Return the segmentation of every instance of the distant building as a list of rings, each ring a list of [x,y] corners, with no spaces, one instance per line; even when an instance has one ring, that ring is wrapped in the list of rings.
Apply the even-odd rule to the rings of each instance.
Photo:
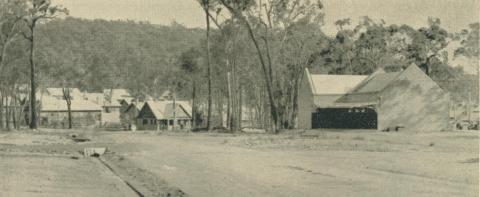
[[[120,119],[121,114],[122,102],[128,101],[129,102],[133,100],[133,98],[128,92],[126,89],[104,89],[103,93],[104,97],[104,101],[102,105],[103,109],[102,116],[102,125],[113,124],[120,124],[121,122],[121,117]]]
[[[468,102],[462,102],[460,103],[456,103],[451,105],[450,114],[450,118],[455,121],[474,122],[480,121],[480,106],[476,103],[468,104]]]
[[[192,116],[191,115],[191,108],[188,102],[182,101],[176,101],[174,106],[172,101],[149,101],[144,104],[139,113],[137,119],[137,128],[144,130],[168,130],[172,129],[174,124],[174,120],[176,120],[175,127],[179,129],[186,129],[190,128]]]
[[[64,88],[49,88],[51,87],[40,90],[42,92],[38,95],[40,95],[50,96],[58,99],[64,99],[64,95],[63,92]],[[68,88],[70,96],[71,97],[75,99],[82,99],[83,97],[83,93],[77,88]]]
[[[444,91],[416,65],[412,65],[403,71],[387,73],[381,69],[368,76],[332,76],[330,80],[322,76],[309,74],[308,69],[300,92],[299,101],[299,127],[307,129],[312,128],[329,128],[372,129],[387,130],[401,128],[422,131],[443,130],[449,128],[449,108],[450,96]],[[333,94],[318,94],[319,90],[326,92]]]
[[[86,100],[90,101],[99,105],[103,105],[105,98],[104,94],[103,93],[89,92],[83,92],[83,98]]]
[[[123,110],[122,111],[121,115],[122,123],[125,124],[124,127],[129,130],[131,130],[133,125],[136,127],[137,118],[142,107],[144,106],[145,102],[132,102]]]
[[[40,103],[39,122],[40,126],[44,127],[55,128],[68,128],[68,110],[67,106],[66,101],[62,99],[58,99],[57,97],[44,95],[41,99]],[[94,103],[87,100],[73,98],[71,101],[71,107],[72,125],[75,127],[85,127],[89,126],[96,127],[100,125],[101,119],[101,115],[102,109],[100,105]]]

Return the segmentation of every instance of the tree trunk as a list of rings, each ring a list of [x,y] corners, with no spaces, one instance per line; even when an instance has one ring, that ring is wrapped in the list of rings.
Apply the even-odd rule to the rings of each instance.
[[[68,129],[72,129],[72,122],[71,107],[71,100],[67,100],[67,104],[68,116]]]
[[[210,53],[210,29],[209,8],[209,0],[204,0],[204,9],[206,16],[206,43],[207,47],[206,51],[207,57],[207,76],[208,80],[207,85],[208,92],[207,105],[207,129],[209,132],[212,128],[212,99],[211,74]]]
[[[11,102],[11,97],[9,94],[9,96],[6,97],[5,104],[6,104],[5,107],[6,107],[5,112],[6,127],[7,131],[10,131],[11,129],[10,123],[10,119],[11,113],[10,115],[11,108],[10,110],[11,106],[10,104]],[[9,97],[10,96],[10,100],[9,102]]]
[[[30,81],[31,85],[30,100],[30,129],[37,129],[37,125],[36,100],[36,67],[34,63],[34,35],[35,23],[33,23],[30,27],[31,34],[30,43],[30,54],[29,58],[30,68]]]
[[[4,97],[5,97],[3,92],[0,88],[0,130],[4,128]]]
[[[26,101],[21,104],[19,110],[18,108],[19,112],[17,114],[17,121],[16,121],[18,124],[18,128],[16,129],[19,129],[22,123],[21,122],[23,116],[23,121],[25,125],[27,125],[25,121],[24,111],[28,103],[28,101],[27,103]]]
[[[68,129],[72,129],[72,124],[71,107],[71,99],[70,88],[64,88],[62,89],[63,93],[63,97],[66,102],[67,107],[68,123]]]
[[[236,125],[237,130],[240,131],[242,130],[242,108],[243,102],[243,98],[242,94],[243,96],[242,86],[239,86],[239,88],[238,93],[239,91],[238,100],[239,100],[238,104],[237,108],[238,106],[238,112],[237,119],[238,121]]]
[[[223,126],[224,120],[223,113],[224,107],[224,96],[221,91],[216,91],[216,94],[215,94],[217,102],[216,103],[216,109],[218,116],[218,123],[221,123],[217,126]]]
[[[246,19],[242,16],[242,20],[244,20],[245,24],[246,24],[249,35],[254,44],[259,58],[262,66],[262,71],[263,69],[265,83],[266,85],[269,102],[270,110],[271,117],[273,121],[272,128],[273,133],[277,134],[278,132],[278,119],[277,108],[274,100],[273,97],[272,80],[271,75],[271,66],[267,68],[266,61],[265,63],[264,58],[261,50],[252,28]]]
[[[176,96],[174,91],[172,96],[173,98],[173,119],[172,130],[176,129],[175,128],[176,122]]]
[[[227,101],[228,99],[227,108],[227,128],[231,131],[233,130],[232,121],[233,118],[231,114],[232,114],[232,104],[231,87],[231,73],[229,72],[227,72],[227,82],[228,90]],[[228,66],[228,59],[227,61],[227,68]]]
[[[303,71],[302,73],[298,79],[296,79],[295,83],[295,87],[293,90],[293,97],[291,113],[290,120],[289,119],[291,129],[297,127],[297,123],[296,121],[298,113],[298,100],[300,84],[304,76],[303,75]]]
[[[18,123],[16,119],[17,115],[17,110],[18,106],[17,99],[16,100],[15,96],[13,96],[14,100],[13,98],[13,105],[14,107],[12,111],[12,115],[13,127],[14,129],[18,129]]]
[[[196,128],[196,120],[197,122],[196,115],[197,112],[196,107],[196,83],[194,79],[192,79],[192,87],[193,85],[192,92],[192,112],[191,114],[192,118],[191,129],[193,132]]]

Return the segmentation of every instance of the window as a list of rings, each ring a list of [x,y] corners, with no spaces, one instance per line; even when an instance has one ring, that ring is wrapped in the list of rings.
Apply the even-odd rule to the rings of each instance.
[[[148,120],[147,119],[143,119],[143,124],[145,124],[143,125],[148,124]]]
[[[105,107],[105,113],[110,113],[111,111],[109,107]]]

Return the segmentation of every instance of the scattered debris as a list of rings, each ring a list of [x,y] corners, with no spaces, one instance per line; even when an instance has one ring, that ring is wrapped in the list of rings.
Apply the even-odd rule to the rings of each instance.
[[[80,142],[84,142],[89,141],[91,140],[85,137],[79,136],[76,134],[71,134],[70,137],[73,141],[78,143]]]
[[[90,141],[90,139],[86,138],[73,138],[72,140],[75,142],[79,143],[82,142]]]
[[[83,152],[83,155],[86,157],[92,156],[95,157],[99,157],[99,156],[104,154],[106,152],[107,148],[104,147],[100,148],[96,147],[98,148],[85,148]]]

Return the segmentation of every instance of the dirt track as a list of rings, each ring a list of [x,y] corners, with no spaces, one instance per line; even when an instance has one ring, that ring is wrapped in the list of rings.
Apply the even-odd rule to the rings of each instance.
[[[87,132],[87,137],[93,141],[82,143],[73,143],[66,133],[41,134],[17,133],[0,134],[0,196],[139,196],[126,184],[129,184],[145,196],[346,196],[478,196],[478,134],[445,132],[441,133],[425,133],[334,132],[312,131],[308,133],[273,135],[181,134],[168,133],[160,134],[153,132],[121,133],[107,132],[95,133]],[[110,169],[94,158],[71,159],[79,155],[78,151],[90,146],[104,146],[109,148],[108,154],[101,156]]]
[[[61,157],[41,155],[2,155],[0,158],[0,165],[2,181],[0,185],[0,196],[96,196],[135,196],[118,178],[114,176],[107,170],[103,168],[93,159],[85,159],[77,160],[66,157]]]
[[[202,135],[184,136],[154,136],[115,134],[108,137],[119,143],[134,145],[138,144],[143,150],[122,153],[124,157],[130,159],[142,168],[147,169],[193,196],[478,196],[478,159],[478,135],[451,138],[450,134],[435,135],[399,134],[363,134],[361,139],[355,134],[329,134],[331,138],[298,139],[282,136],[265,137],[264,142],[257,142],[257,147],[249,141],[260,141],[255,137],[214,137]],[[314,146],[311,141],[316,141],[331,147],[326,150],[321,147],[305,149],[305,145]],[[274,141],[290,144],[291,148],[279,150]],[[400,144],[392,143],[397,137]],[[352,150],[350,146],[358,148]],[[404,150],[397,150],[401,146]]]
[[[166,196],[170,194],[175,194],[169,196],[183,196],[178,189],[169,187],[162,179],[151,175],[137,168],[134,164],[116,160],[111,152],[99,158],[91,157],[84,157],[80,152],[86,147],[115,147],[115,143],[107,141],[96,140],[95,135],[89,134],[88,137],[95,140],[83,143],[74,143],[69,137],[71,133],[8,132],[0,134],[0,175],[2,179],[0,183],[0,196],[69,196],[77,196],[81,197],[88,196]],[[136,187],[143,189],[139,194]],[[137,186],[132,186],[129,181],[134,182]]]

